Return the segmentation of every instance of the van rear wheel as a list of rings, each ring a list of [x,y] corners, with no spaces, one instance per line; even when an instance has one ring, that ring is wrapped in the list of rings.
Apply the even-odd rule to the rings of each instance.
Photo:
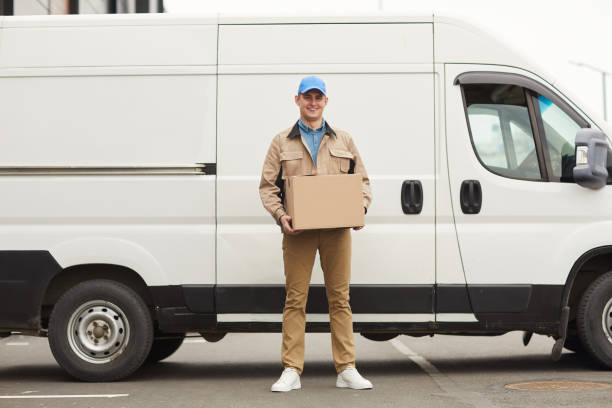
[[[578,332],[582,345],[591,356],[599,363],[608,369],[612,369],[612,270],[601,276],[590,285],[584,293],[580,302],[577,314],[577,324]]]
[[[151,316],[146,305],[137,293],[127,286],[117,282],[99,279],[80,283],[63,294],[56,304],[50,316],[48,337],[51,350],[58,364],[76,379],[87,381],[114,381],[127,377],[140,367],[149,353],[153,339],[153,326]]]

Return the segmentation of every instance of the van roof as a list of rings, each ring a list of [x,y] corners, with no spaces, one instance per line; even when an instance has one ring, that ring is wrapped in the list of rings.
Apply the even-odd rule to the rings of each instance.
[[[363,23],[425,23],[434,24],[433,31],[435,45],[434,56],[436,63],[479,63],[518,66],[529,69],[531,62],[497,39],[495,35],[460,18],[432,13],[426,13],[411,15],[382,13],[346,15],[326,15],[322,16],[308,15],[241,15],[220,13],[215,15],[153,14],[60,15],[45,16],[9,16],[0,21],[0,27],[7,28],[70,27],[120,26],[171,25],[194,25],[275,24],[330,24]]]
[[[142,13],[144,14],[94,14],[72,15],[45,15],[23,16],[7,16],[0,19],[4,19],[4,27],[29,27],[36,26],[40,27],[86,25],[90,26],[101,25],[139,25],[162,24],[170,25],[193,24],[313,24],[336,23],[433,23],[433,14],[410,15],[382,13],[374,14],[334,15],[310,15],[306,14],[296,15],[248,15],[220,13],[216,14],[201,14]]]
[[[284,24],[335,24],[358,23],[433,23],[436,46],[435,55],[436,62],[475,63],[490,63],[523,66],[529,63],[525,58],[518,58],[517,53],[498,41],[494,35],[461,19],[446,15],[439,16],[432,13],[411,15],[383,13],[346,15],[240,15],[232,14],[200,15],[170,14],[146,14],[66,15],[8,16],[0,19],[0,27],[5,28],[73,27],[118,26],[175,25],[185,25]],[[493,55],[487,56],[493,50]]]

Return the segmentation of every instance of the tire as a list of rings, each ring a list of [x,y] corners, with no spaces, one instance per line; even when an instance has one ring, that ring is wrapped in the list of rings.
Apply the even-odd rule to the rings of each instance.
[[[126,285],[114,281],[98,279],[80,283],[63,294],[56,304],[50,316],[48,336],[52,353],[59,365],[73,377],[83,381],[114,381],[122,379],[130,375],[140,367],[148,356],[153,340],[153,323],[148,307],[137,293]]]
[[[156,363],[169,357],[175,352],[177,351],[182,344],[185,338],[185,333],[177,333],[179,334],[166,335],[169,336],[173,336],[173,338],[166,338],[154,339],[148,356],[147,357],[146,362],[150,364]]]
[[[398,336],[400,334],[398,333],[377,333],[365,332],[360,334],[367,339],[374,341],[387,341],[392,339]]]
[[[606,368],[612,369],[612,271],[601,276],[590,285],[584,293],[580,302],[577,314],[577,328],[581,343],[585,350],[600,364]]]

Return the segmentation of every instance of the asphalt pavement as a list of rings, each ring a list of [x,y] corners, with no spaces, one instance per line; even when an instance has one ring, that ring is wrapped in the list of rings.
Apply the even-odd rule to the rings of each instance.
[[[515,332],[503,336],[485,337],[442,336],[415,338],[404,336],[385,342],[373,342],[356,334],[357,369],[374,383],[374,389],[361,391],[335,388],[335,372],[332,361],[330,334],[306,334],[306,362],[302,379],[302,389],[283,394],[269,392],[269,388],[281,373],[280,356],[281,334],[229,334],[218,343],[208,343],[198,337],[188,339],[174,355],[160,363],[145,366],[128,379],[113,383],[86,383],[74,381],[57,364],[52,356],[46,339],[16,335],[0,340],[0,407],[173,407],[417,407],[421,408],[438,407],[602,407],[612,407],[612,387],[583,390],[575,386],[569,391],[545,383],[542,390],[519,390],[506,388],[508,384],[549,381],[602,383],[612,385],[612,371],[602,370],[583,356],[565,350],[559,362],[551,362],[550,355],[553,339],[536,335],[527,348],[522,345],[521,333]]]

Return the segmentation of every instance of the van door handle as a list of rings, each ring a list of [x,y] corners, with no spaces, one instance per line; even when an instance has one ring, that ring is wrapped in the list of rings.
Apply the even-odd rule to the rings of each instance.
[[[421,182],[418,180],[405,180],[402,185],[401,194],[401,203],[402,209],[405,214],[418,214],[422,211],[423,203],[423,191]]]
[[[460,193],[460,202],[463,213],[468,214],[477,214],[480,212],[482,203],[482,190],[479,181],[475,180],[466,180],[462,182]]]

